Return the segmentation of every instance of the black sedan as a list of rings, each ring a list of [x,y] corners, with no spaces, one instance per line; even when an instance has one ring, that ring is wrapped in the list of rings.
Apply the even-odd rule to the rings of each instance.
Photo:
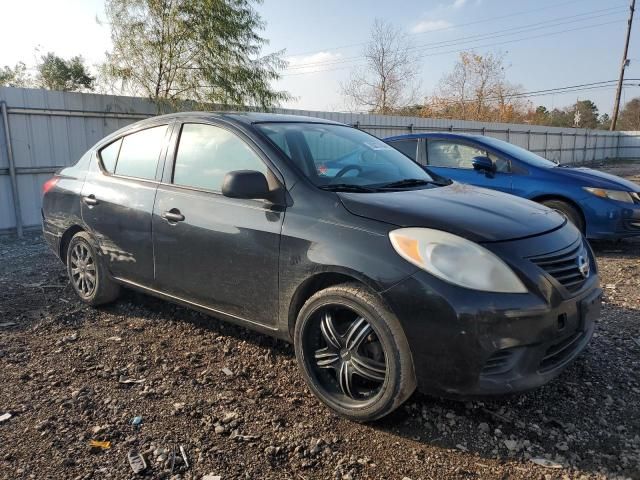
[[[599,311],[601,294],[594,255],[578,230],[554,210],[508,194],[455,183],[429,172],[392,147],[358,129],[314,118],[265,114],[184,113],[158,117],[131,125],[98,142],[73,166],[65,168],[44,185],[43,227],[46,240],[67,266],[72,285],[82,300],[94,306],[115,300],[121,287],[133,288],[293,342],[300,369],[311,390],[338,414],[361,421],[376,419],[394,410],[416,389],[450,398],[509,392],[536,387],[555,377],[589,343]]]

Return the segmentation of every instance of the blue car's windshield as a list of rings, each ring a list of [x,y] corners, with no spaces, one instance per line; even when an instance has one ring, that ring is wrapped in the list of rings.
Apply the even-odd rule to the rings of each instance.
[[[408,187],[432,182],[432,177],[422,168],[406,156],[377,138],[357,129],[340,125],[305,123],[260,123],[255,126],[263,133],[316,185],[322,187],[337,185],[359,187],[379,187],[409,180],[403,183]]]
[[[544,168],[549,168],[556,167],[557,164],[531,152],[523,148],[504,141],[488,137],[483,137],[482,142],[508,154],[531,165]]]

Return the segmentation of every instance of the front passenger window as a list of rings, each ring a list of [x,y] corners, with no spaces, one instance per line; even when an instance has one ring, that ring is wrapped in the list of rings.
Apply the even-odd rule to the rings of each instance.
[[[258,171],[266,175],[268,171],[267,167],[253,150],[242,140],[234,134],[220,127],[204,124],[184,124],[180,136],[173,175],[173,184],[220,192],[225,175],[231,171],[242,170],[249,170]]]

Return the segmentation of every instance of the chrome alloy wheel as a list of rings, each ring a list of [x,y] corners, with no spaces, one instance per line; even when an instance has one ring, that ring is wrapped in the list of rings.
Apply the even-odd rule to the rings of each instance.
[[[95,261],[87,245],[81,242],[77,242],[73,247],[70,257],[70,271],[71,279],[77,291],[82,297],[86,298],[91,296],[95,290],[97,281],[96,278],[97,274]]]

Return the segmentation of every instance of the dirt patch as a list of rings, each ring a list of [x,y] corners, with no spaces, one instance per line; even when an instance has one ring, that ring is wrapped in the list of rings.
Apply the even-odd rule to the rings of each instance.
[[[451,402],[415,394],[402,408],[384,420],[364,426],[335,417],[311,395],[298,372],[292,346],[151,297],[128,292],[114,305],[97,309],[82,306],[73,295],[63,267],[36,234],[21,241],[0,239],[0,415],[10,413],[10,419],[0,420],[0,479],[46,478],[135,478],[127,462],[127,452],[134,447],[142,451],[149,466],[146,478],[170,478],[172,451],[182,445],[190,461],[187,469],[179,457],[173,467],[173,478],[200,479],[207,474],[220,475],[223,480],[239,478],[318,479],[340,478],[429,479],[452,478],[640,478],[640,241],[595,244],[606,299],[592,343],[559,379],[530,393],[485,401]],[[110,441],[109,449],[89,447],[90,440]],[[545,459],[558,469],[537,465],[531,459]],[[131,425],[135,416],[142,416],[140,426]]]

